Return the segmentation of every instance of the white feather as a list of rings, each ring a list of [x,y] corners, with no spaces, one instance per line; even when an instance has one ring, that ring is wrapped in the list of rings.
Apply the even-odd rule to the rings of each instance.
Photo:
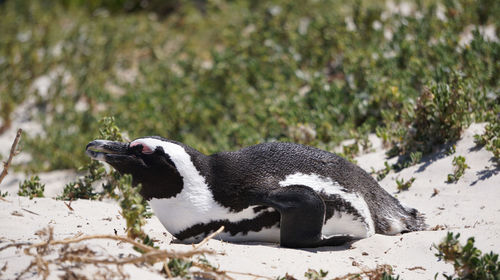
[[[347,192],[338,182],[334,181],[330,178],[314,174],[295,173],[287,176],[283,181],[279,182],[280,186],[284,187],[292,185],[304,185],[309,187],[318,192],[322,192],[333,195],[333,194],[338,195],[344,200],[350,203],[364,219],[364,222],[359,219],[352,214],[336,212],[334,216],[327,220],[322,229],[322,234],[326,237],[342,234],[348,234],[362,238],[370,236],[374,234],[374,223],[367,204],[363,197],[353,192]]]

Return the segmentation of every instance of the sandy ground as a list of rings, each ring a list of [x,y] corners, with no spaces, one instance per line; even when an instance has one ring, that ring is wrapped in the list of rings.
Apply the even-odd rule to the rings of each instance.
[[[436,251],[432,246],[439,243],[449,231],[460,233],[463,241],[473,235],[476,240],[476,246],[485,252],[500,252],[500,181],[499,170],[492,161],[492,154],[484,149],[477,149],[473,142],[473,135],[483,131],[483,125],[475,124],[468,129],[456,146],[456,153],[450,156],[435,154],[423,159],[422,163],[397,173],[392,172],[379,184],[407,205],[414,207],[425,214],[430,228],[440,225],[441,229],[417,232],[396,236],[377,235],[355,242],[349,246],[329,247],[302,250],[281,248],[276,244],[232,244],[212,239],[203,248],[214,250],[218,255],[206,257],[212,264],[229,271],[248,272],[274,278],[288,274],[304,280],[304,274],[309,268],[329,271],[328,278],[359,272],[362,267],[375,268],[377,264],[390,264],[402,279],[433,279],[436,273],[451,272],[453,266],[438,261],[434,255]],[[10,192],[5,201],[0,201],[0,247],[13,242],[37,242],[39,238],[35,232],[50,225],[54,228],[54,238],[61,239],[83,234],[124,234],[125,223],[120,214],[120,208],[115,201],[94,201],[80,200],[72,202],[71,209],[62,202],[51,198],[30,199],[16,196],[19,182],[26,176],[22,174],[9,174],[0,186],[0,190]],[[0,279],[13,279],[32,261],[21,249],[10,248],[0,252],[0,271],[6,263],[5,271],[0,272]],[[190,250],[192,245],[171,243],[172,238],[155,217],[148,220],[145,231],[152,237],[159,240],[158,245],[163,249]],[[77,175],[72,171],[57,171],[40,175],[42,182],[46,184],[46,196],[53,197],[60,193],[65,183],[75,179]],[[85,243],[99,254],[108,252],[120,257],[137,253],[128,246],[111,241],[89,241]],[[368,171],[382,169],[386,160],[379,141],[374,141],[374,151],[357,158],[358,164]],[[452,158],[462,154],[470,167],[457,184],[446,183],[447,174],[452,173]],[[157,271],[128,264],[123,270],[134,279],[153,279],[162,277]],[[412,177],[417,178],[408,191],[397,193],[395,178],[408,180]],[[64,273],[64,267],[51,267],[50,278],[56,278]],[[0,137],[2,145],[10,142],[11,134]],[[95,277],[92,270],[87,268],[82,271],[91,278]],[[25,274],[24,279],[36,279],[41,277],[34,274]],[[253,279],[249,277],[233,275],[237,279]],[[439,194],[433,196],[436,188]],[[1,153],[6,157],[2,148]]]

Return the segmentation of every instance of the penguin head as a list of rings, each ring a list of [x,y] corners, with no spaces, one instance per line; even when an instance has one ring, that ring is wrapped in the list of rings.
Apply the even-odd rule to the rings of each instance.
[[[158,198],[166,198],[173,197],[183,189],[183,180],[169,154],[165,151],[161,145],[155,145],[147,140],[152,138],[139,138],[129,143],[125,143],[105,140],[95,140],[89,143],[86,148],[86,154],[93,159],[105,162],[122,174],[131,174],[133,178],[133,185],[141,184],[141,194],[145,199]]]

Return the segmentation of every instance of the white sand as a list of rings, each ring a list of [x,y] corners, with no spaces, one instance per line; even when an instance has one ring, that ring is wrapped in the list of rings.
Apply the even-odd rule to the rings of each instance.
[[[436,273],[452,272],[453,266],[437,261],[432,245],[440,242],[448,231],[460,232],[463,241],[473,235],[476,240],[476,246],[485,252],[500,252],[500,180],[499,171],[491,160],[492,154],[484,149],[476,150],[472,135],[483,132],[483,125],[473,125],[464,134],[463,139],[457,143],[455,154],[450,156],[434,155],[424,159],[423,163],[406,169],[398,173],[391,172],[380,184],[404,203],[424,213],[431,228],[437,225],[444,226],[445,230],[416,232],[397,236],[378,235],[355,242],[351,246],[329,247],[301,250],[281,248],[275,244],[232,244],[215,240],[209,241],[203,248],[212,249],[221,254],[207,257],[209,261],[224,270],[254,273],[275,278],[288,273],[302,280],[308,268],[329,271],[328,278],[360,271],[360,267],[352,264],[357,263],[368,268],[374,268],[378,264],[390,264],[403,279],[433,279]],[[119,213],[120,209],[116,202],[110,201],[103,202],[80,200],[72,202],[73,212],[61,201],[48,198],[30,200],[16,195],[18,182],[24,175],[10,174],[0,186],[0,191],[8,190],[10,194],[7,198],[10,202],[0,201],[0,247],[13,242],[36,242],[39,238],[33,234],[48,225],[53,226],[56,240],[80,234],[113,234],[115,229],[120,234],[124,234],[125,224]],[[22,250],[11,248],[0,252],[0,269],[7,263],[6,271],[0,274],[0,279],[12,279],[30,263],[31,258],[24,255]],[[46,194],[53,196],[61,193],[63,185],[77,176],[71,171],[57,171],[40,177],[46,185]],[[171,237],[154,216],[148,223],[145,229],[149,235],[160,240],[160,247],[181,250],[191,249],[190,245],[170,244]],[[357,158],[359,165],[369,172],[373,166],[376,170],[383,168],[385,159],[384,152],[375,144],[376,151]],[[445,183],[448,173],[452,172],[452,158],[462,154],[470,167],[456,185]],[[89,241],[90,246],[99,253],[105,251],[115,254],[138,254],[125,245],[110,241]],[[157,272],[129,265],[125,270],[134,279],[147,279],[162,278]],[[395,178],[406,179],[416,177],[415,182],[408,191],[397,193]],[[61,271],[54,267],[50,278],[55,278]],[[36,279],[40,276],[28,274],[25,278]],[[3,143],[8,142],[3,135],[0,139]],[[238,279],[253,279],[240,276],[234,276]],[[432,198],[435,188],[440,192]],[[92,271],[86,270],[87,275],[92,276]]]

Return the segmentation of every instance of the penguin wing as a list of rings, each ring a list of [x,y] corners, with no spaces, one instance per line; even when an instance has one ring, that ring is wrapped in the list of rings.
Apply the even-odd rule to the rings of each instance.
[[[264,199],[264,205],[275,208],[281,214],[280,229],[280,245],[284,247],[299,248],[304,248],[324,246],[337,246],[356,239],[349,235],[340,235],[327,238],[323,238],[321,233],[325,217],[325,203],[318,193],[308,186],[302,185],[289,185],[291,186],[277,188],[270,191]]]

